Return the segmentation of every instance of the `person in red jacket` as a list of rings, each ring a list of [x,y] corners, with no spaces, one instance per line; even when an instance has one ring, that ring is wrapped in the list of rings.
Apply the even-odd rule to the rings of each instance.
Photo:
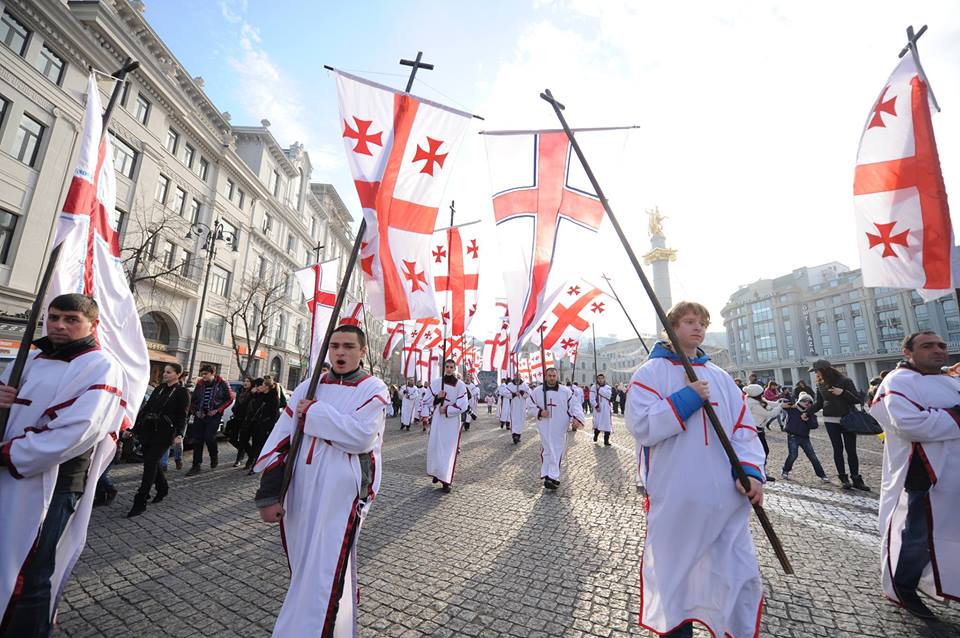
[[[200,368],[201,377],[194,390],[191,402],[191,412],[194,418],[187,430],[187,440],[193,443],[193,465],[185,476],[192,476],[200,474],[203,456],[203,448],[205,443],[210,456],[210,468],[215,469],[218,464],[218,449],[216,437],[224,410],[233,403],[234,395],[228,384],[216,374],[212,366],[204,363]]]

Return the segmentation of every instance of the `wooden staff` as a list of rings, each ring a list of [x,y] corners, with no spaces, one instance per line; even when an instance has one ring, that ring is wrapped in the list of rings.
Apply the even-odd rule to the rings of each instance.
[[[551,105],[602,205],[623,246],[676,353],[690,382],[696,382],[698,378],[682,348],[676,335],[656,294],[642,269],[639,261],[632,249],[574,135],[568,125],[562,112],[565,107],[553,97],[548,88],[539,96]],[[725,431],[709,400],[703,400],[702,406],[726,454],[737,479],[745,491],[749,492],[751,488],[748,476],[744,471]],[[754,511],[785,573],[790,574],[794,573],[785,551],[762,505],[753,503]]]
[[[646,345],[639,331],[635,325],[621,300],[613,287],[609,277],[604,274],[602,277],[607,283],[613,296],[620,306],[624,314],[638,338],[639,342],[649,357],[650,351]]]

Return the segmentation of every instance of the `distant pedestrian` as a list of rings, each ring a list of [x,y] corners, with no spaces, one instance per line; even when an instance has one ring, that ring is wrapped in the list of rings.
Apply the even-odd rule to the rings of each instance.
[[[260,457],[262,449],[280,415],[279,398],[276,385],[266,376],[258,387],[258,391],[255,395],[256,401],[252,404],[248,421],[252,434],[252,440],[250,446],[250,457],[248,474],[253,475],[254,471],[252,466]]]
[[[779,400],[780,396],[780,390],[778,385],[775,381],[771,380],[766,386],[763,392],[763,396],[766,401],[775,401]]]
[[[763,397],[764,389],[760,384],[750,384],[743,389],[746,396],[746,404],[757,426],[757,434],[765,454],[764,473],[768,482],[772,482],[776,480],[765,472],[766,458],[769,454],[769,448],[765,434],[771,422],[776,420],[781,411],[781,405],[777,402],[769,402]]]
[[[241,465],[247,452],[247,446],[240,441],[241,431],[245,423],[252,395],[253,380],[245,376],[242,381],[241,389],[237,394],[230,419],[225,428],[225,433],[229,441],[237,450],[237,456],[233,466],[237,467]]]
[[[814,410],[818,411],[822,409],[823,421],[832,445],[835,464],[843,489],[871,490],[864,482],[859,472],[859,461],[857,451],[857,434],[842,431],[840,420],[862,401],[861,395],[851,380],[844,376],[827,361],[822,359],[814,362],[810,370],[815,373],[817,382],[816,399]],[[846,451],[846,459],[850,469],[849,475],[845,472],[844,451]]]
[[[787,404],[783,410],[786,416],[786,423],[785,427],[787,434],[788,454],[783,466],[781,475],[783,479],[789,479],[789,475],[798,456],[798,450],[802,449],[813,467],[815,474],[825,483],[829,480],[817,456],[809,435],[810,431],[818,427],[817,417],[812,409],[814,401],[808,393],[801,393],[796,403]]]
[[[194,476],[201,472],[204,445],[206,446],[210,457],[210,468],[215,469],[218,464],[218,447],[216,438],[224,410],[233,403],[234,397],[228,384],[217,374],[211,365],[203,364],[200,368],[201,377],[195,388],[191,402],[191,411],[194,418],[187,431],[187,438],[192,444],[193,452],[192,467],[185,476]]]

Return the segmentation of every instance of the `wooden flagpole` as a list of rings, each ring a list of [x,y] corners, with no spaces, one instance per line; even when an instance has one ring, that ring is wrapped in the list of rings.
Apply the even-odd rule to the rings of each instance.
[[[548,88],[539,97],[550,103],[602,205],[626,252],[675,351],[679,356],[680,361],[689,380],[693,383],[699,379],[685,354],[660,302],[629,243],[574,135],[570,129],[562,112],[565,107],[553,97]],[[749,478],[744,471],[725,431],[709,400],[704,400],[702,406],[727,456],[737,480],[747,492],[751,488]],[[788,557],[762,505],[753,503],[754,511],[785,573],[790,574],[794,573]]]
[[[651,354],[650,351],[646,345],[639,331],[635,325],[621,300],[613,287],[609,277],[604,274],[602,277],[607,283],[613,296],[620,306],[624,314],[638,338],[647,355]]]
[[[544,409],[547,409],[546,365],[544,343],[544,334],[546,326],[544,322],[539,328],[540,338],[541,369],[543,388]]]

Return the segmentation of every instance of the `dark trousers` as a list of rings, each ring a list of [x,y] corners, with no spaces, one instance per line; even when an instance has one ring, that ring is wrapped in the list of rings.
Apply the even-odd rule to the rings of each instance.
[[[218,414],[212,417],[195,418],[188,430],[188,436],[194,440],[193,449],[193,466],[197,467],[202,465],[204,444],[206,446],[212,462],[218,460],[218,449],[216,437],[221,419],[221,415]]]
[[[254,428],[252,442],[250,448],[250,460],[252,463],[256,463],[262,451],[264,445],[272,430],[273,423],[261,424]]]
[[[237,439],[237,448],[238,450],[237,461],[242,460],[246,455],[248,465],[252,465],[256,460],[254,456],[252,439],[254,438],[254,424],[245,422],[240,427]]]
[[[826,476],[825,472],[816,454],[810,439],[805,437],[800,437],[793,434],[788,434],[788,455],[785,461],[783,468],[784,473],[790,472],[798,456],[798,450],[802,449],[812,465],[816,475],[822,478]]]
[[[915,592],[925,567],[930,561],[928,529],[928,503],[927,498],[928,490],[911,490],[907,489],[908,506],[904,529],[901,534],[901,546],[899,558],[894,576],[894,583],[898,591],[909,593]]]
[[[840,423],[826,423],[824,424],[832,446],[835,465],[839,475],[846,475],[844,459],[844,449],[846,450],[847,460],[849,467],[851,476],[859,476],[859,462],[857,452],[857,435],[843,432]]]
[[[57,546],[82,494],[78,492],[55,492],[52,497],[48,511],[41,527],[33,553],[29,558],[23,571],[23,586],[21,594],[14,607],[7,628],[3,635],[8,638],[45,638],[49,635],[51,627],[50,607],[51,597],[51,579],[54,572]]]
[[[680,625],[672,631],[662,635],[665,638],[692,638],[693,634],[693,626],[692,622],[687,622]]]
[[[169,490],[164,470],[159,461],[169,449],[171,444],[173,433],[172,429],[165,429],[154,434],[144,442],[143,453],[143,473],[140,486],[135,499],[142,502],[146,502],[150,495],[151,486],[156,486],[156,494],[165,496]]]

